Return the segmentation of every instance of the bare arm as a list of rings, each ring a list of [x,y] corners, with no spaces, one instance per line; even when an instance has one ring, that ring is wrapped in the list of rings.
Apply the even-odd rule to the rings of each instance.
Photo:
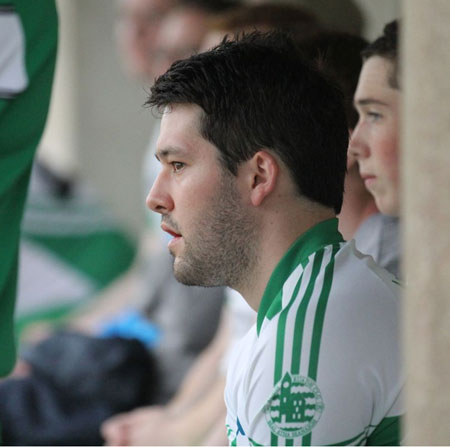
[[[207,446],[223,446],[228,445],[229,442],[227,437],[225,424],[226,414],[226,408],[224,404],[223,408],[223,412],[219,416],[214,424],[211,429],[202,440],[202,445]]]

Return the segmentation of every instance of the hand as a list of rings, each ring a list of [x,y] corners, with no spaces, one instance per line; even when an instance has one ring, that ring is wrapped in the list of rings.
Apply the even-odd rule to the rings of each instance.
[[[102,435],[105,439],[106,445],[126,446],[145,445],[174,445],[178,443],[176,440],[176,430],[173,429],[174,423],[166,408],[161,406],[152,406],[138,409],[128,413],[124,413],[113,417],[103,423],[101,430]]]

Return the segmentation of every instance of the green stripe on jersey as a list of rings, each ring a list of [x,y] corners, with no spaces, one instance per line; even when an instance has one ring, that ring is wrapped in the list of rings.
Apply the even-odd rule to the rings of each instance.
[[[366,437],[365,435],[366,433],[366,429],[359,434],[355,436],[350,439],[336,443],[330,444],[327,446],[337,446],[356,445],[360,445],[361,441],[365,441]]]
[[[313,264],[312,271],[309,283],[304,295],[301,299],[302,300],[298,309],[295,321],[294,332],[294,337],[292,353],[291,374],[298,374],[300,370],[300,360],[304,331],[307,309],[314,291],[316,280],[321,270],[324,251],[322,249],[320,252],[316,253]]]
[[[340,248],[340,244],[333,244],[332,249],[331,257],[326,267],[325,266],[324,278],[321,292],[319,296],[315,314],[312,337],[308,372],[308,376],[315,381],[317,380],[317,374],[319,358],[319,353],[327,303],[331,288],[334,270],[334,260],[336,254]],[[302,444],[304,446],[311,446],[312,432],[310,432],[303,437]]]
[[[367,439],[366,445],[400,445],[401,437],[401,416],[396,416],[394,417],[388,417],[384,418],[372,433]]]
[[[302,273],[295,287],[291,297],[288,304],[282,312],[279,318],[277,328],[277,339],[275,359],[274,384],[275,385],[281,380],[282,376],[282,370],[284,351],[285,331],[286,325],[286,321],[289,314],[289,310],[297,297],[302,281],[303,277],[303,273]]]
[[[332,250],[331,258],[325,270],[323,287],[319,299],[316,311],[313,330],[311,351],[309,365],[309,371],[308,376],[316,381],[317,379],[317,374],[319,359],[319,354],[322,334],[327,304],[332,284],[334,269],[334,261],[336,254],[340,248],[340,244],[334,244]]]
[[[375,427],[374,425],[369,425],[359,434],[349,439],[331,444],[327,444],[330,446],[363,445],[400,445],[400,428],[401,416],[396,416],[394,417],[387,417],[383,419],[370,436],[366,436],[369,429]]]
[[[299,279],[289,302],[289,303],[281,314],[278,321],[277,330],[277,337],[275,359],[274,382],[275,386],[282,377],[282,370],[284,350],[285,330],[286,325],[286,321],[290,307],[291,307],[297,294],[301,284],[303,276],[303,273]],[[278,437],[271,431],[271,446],[278,445]],[[280,307],[281,308],[282,294],[281,290],[276,298],[278,298]]]
[[[286,325],[286,321],[291,307],[297,297],[302,282],[303,276],[303,271],[298,280],[293,292],[291,296],[288,304],[282,312],[279,318],[277,328],[277,339],[275,359],[274,384],[275,386],[282,378],[282,372],[284,349],[285,331]],[[272,431],[271,436],[271,445],[278,445],[278,438]],[[281,307],[282,295],[281,290],[279,294],[280,300],[280,309]]]
[[[269,320],[271,319],[281,311],[282,307],[282,299],[283,295],[282,290],[280,290],[273,300],[271,305],[268,310],[266,316]]]
[[[257,317],[257,332],[259,336],[264,319],[269,317],[268,312],[279,292],[288,278],[299,264],[306,260],[311,254],[318,251],[322,248],[327,245],[343,242],[343,238],[338,231],[338,221],[335,217],[324,221],[316,225],[304,233],[294,242],[273,271],[262,298]],[[275,315],[271,313],[270,315],[271,319]]]

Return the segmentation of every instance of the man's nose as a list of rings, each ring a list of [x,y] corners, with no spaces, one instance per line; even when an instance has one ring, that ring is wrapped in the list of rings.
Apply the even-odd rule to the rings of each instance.
[[[163,177],[161,173],[160,173],[153,184],[152,188],[151,188],[147,197],[146,202],[148,208],[153,211],[161,214],[165,214],[171,211],[174,207],[174,203],[172,198],[168,192],[167,187],[165,186]]]
[[[354,157],[357,159],[364,158],[368,156],[370,151],[367,142],[364,137],[364,132],[360,123],[359,122],[351,134],[348,150],[349,155]]]

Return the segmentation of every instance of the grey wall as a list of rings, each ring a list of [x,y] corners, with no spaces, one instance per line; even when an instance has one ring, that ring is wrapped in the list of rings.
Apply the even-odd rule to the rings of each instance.
[[[155,120],[150,111],[141,107],[146,99],[145,86],[130,80],[123,74],[116,48],[114,32],[115,16],[115,2],[111,0],[57,0],[60,19],[60,31],[58,60],[50,114],[40,153],[41,157],[59,171],[66,174],[74,173],[96,188],[107,205],[135,237],[143,227],[144,194],[140,183],[141,161]]]
[[[132,82],[123,74],[116,49],[114,35],[114,2],[110,0],[78,0],[80,32],[78,44],[79,78],[78,100],[79,104],[79,156],[83,175],[96,184],[116,214],[124,220],[133,232],[137,232],[142,226],[144,204],[140,178],[142,155],[146,147],[154,120],[149,110],[142,107],[146,99],[146,93],[143,86]]]
[[[400,18],[401,12],[401,2],[398,0],[353,0],[360,10],[365,18],[365,23],[362,30],[363,34],[367,39],[372,40],[380,34],[385,24],[395,18]]]

